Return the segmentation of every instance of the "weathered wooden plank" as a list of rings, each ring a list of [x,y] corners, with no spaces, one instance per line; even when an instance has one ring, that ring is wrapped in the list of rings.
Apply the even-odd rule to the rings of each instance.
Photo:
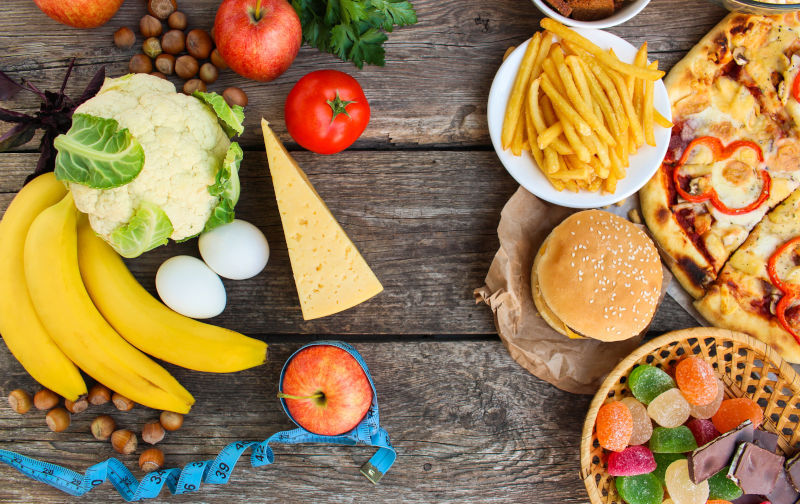
[[[236,214],[262,228],[271,244],[271,256],[266,271],[251,280],[225,281],[228,295],[228,308],[212,322],[252,334],[412,334],[491,334],[495,332],[489,307],[474,305],[472,289],[481,286],[498,245],[496,231],[500,210],[517,186],[500,165],[493,152],[474,151],[462,152],[369,152],[347,151],[334,158],[302,152],[295,155],[320,193],[381,280],[386,290],[374,299],[340,314],[308,322],[301,318],[283,234],[263,153],[247,152],[241,169],[243,192]],[[155,271],[166,258],[179,254],[198,255],[196,240],[180,244],[169,244],[128,263],[145,287],[153,291]],[[0,165],[6,175],[0,178],[0,192],[13,191],[20,186],[28,169],[35,164],[36,154],[1,154]],[[653,325],[653,330],[662,331],[692,325],[691,318],[669,299]],[[0,198],[3,211],[11,195]]]
[[[404,502],[586,502],[586,494],[579,476],[579,438],[590,397],[565,394],[528,374],[512,360],[499,342],[450,342],[356,344],[370,367],[378,391],[382,420],[400,454],[395,466],[376,487],[358,473],[358,467],[372,455],[371,449],[321,446],[276,446],[276,464],[258,469],[250,468],[246,457],[237,465],[229,485],[206,485],[197,493],[169,498],[169,502],[220,502],[234,498],[254,502],[396,502],[400,495]],[[264,439],[274,432],[292,427],[274,397],[281,365],[300,344],[271,346],[268,365],[234,375],[215,375],[176,370],[175,374],[195,395],[197,403],[181,430],[169,434],[161,444],[170,468],[211,458],[230,441]],[[73,423],[65,433],[51,433],[44,424],[44,413],[35,410],[23,416],[13,413],[4,401],[0,405],[0,447],[83,471],[90,465],[115,455],[141,477],[136,461],[143,446],[132,456],[116,455],[107,443],[93,440],[88,427],[93,417],[102,413],[111,414],[121,426],[141,431],[142,424],[158,416],[155,411],[140,407],[123,414],[107,404],[73,416]],[[64,502],[67,496],[42,484],[27,479],[9,467],[0,464],[0,501],[8,502]],[[14,387],[35,390],[35,386],[4,347],[0,351],[0,392],[4,398]],[[121,501],[108,483],[89,493],[82,502]]]
[[[336,68],[357,76],[372,106],[371,122],[355,148],[382,148],[422,146],[489,145],[486,117],[486,102],[491,81],[506,48],[524,41],[537,29],[541,15],[530,1],[506,0],[492,2],[419,0],[414,2],[420,21],[416,26],[394,30],[387,43],[387,64],[385,68],[369,67],[362,70],[305,46],[291,69],[273,83],[255,83],[225,71],[212,89],[220,91],[231,84],[243,87],[250,97],[243,143],[247,148],[259,148],[261,141],[258,125],[260,116],[267,117],[279,133],[284,133],[283,103],[292,85],[305,73],[322,68]],[[2,69],[17,77],[26,77],[44,88],[58,88],[69,58],[76,55],[78,66],[70,88],[74,93],[104,63],[111,76],[127,72],[127,61],[136,50],[122,51],[111,45],[112,34],[121,25],[136,25],[144,10],[141,2],[129,0],[107,25],[93,30],[77,30],[59,25],[45,16],[29,0],[7,0],[0,5],[0,50],[3,54]],[[669,68],[724,15],[725,11],[709,2],[686,0],[654,0],[646,9],[631,21],[609,30],[638,45],[647,40],[654,58],[660,59],[662,68]],[[192,27],[210,28],[218,0],[196,0],[187,8]],[[32,95],[24,94],[9,102],[11,108],[30,111],[37,106]],[[32,22],[41,28],[31,33]]]

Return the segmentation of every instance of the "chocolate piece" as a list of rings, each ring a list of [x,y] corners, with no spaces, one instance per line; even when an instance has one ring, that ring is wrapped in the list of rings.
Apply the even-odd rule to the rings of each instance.
[[[785,468],[787,473],[787,477],[789,481],[793,486],[796,490],[800,491],[800,452],[792,458],[787,462]]]
[[[759,429],[755,429],[753,437],[753,443],[762,448],[775,454],[777,450],[778,440],[778,435],[772,432],[767,431]]]
[[[562,16],[568,17],[572,12],[572,8],[568,5],[566,1],[562,0],[546,0],[548,4],[558,11]]]
[[[736,483],[745,493],[752,494],[766,495],[774,490],[779,475],[785,471],[783,466],[785,458],[770,452],[751,443],[743,443],[739,447],[733,460],[727,477]]]
[[[764,496],[749,494],[745,494],[740,497],[732,501],[732,504],[762,504],[767,500]]]
[[[747,420],[735,429],[725,433],[712,441],[694,450],[688,457],[688,467],[690,479],[696,484],[706,480],[728,465],[737,448],[740,443],[753,441],[754,428],[751,421]]]
[[[602,19],[611,15],[614,11],[614,0],[568,0],[569,5],[572,9],[572,19],[587,21]]]
[[[766,496],[772,504],[795,504],[800,497],[800,492],[797,491],[788,480],[785,471],[780,471],[774,489]]]

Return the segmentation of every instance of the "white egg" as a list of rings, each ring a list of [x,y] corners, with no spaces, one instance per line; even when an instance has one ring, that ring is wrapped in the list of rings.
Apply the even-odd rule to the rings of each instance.
[[[262,271],[268,262],[269,254],[269,247],[266,237],[255,225],[242,220],[236,219],[232,222],[218,227],[201,235],[198,242],[200,253],[203,259],[210,268],[222,277],[235,280],[241,280],[253,277]]]
[[[200,319],[213,317],[222,313],[226,304],[226,293],[225,288],[219,276],[215,273],[202,261],[194,257],[182,255],[173,257],[165,261],[159,268],[156,275],[156,289],[163,302],[171,309],[185,316]]]

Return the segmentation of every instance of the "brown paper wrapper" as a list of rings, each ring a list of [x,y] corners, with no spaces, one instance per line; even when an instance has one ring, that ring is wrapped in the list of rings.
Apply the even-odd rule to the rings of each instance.
[[[641,343],[642,335],[623,341],[607,343],[592,339],[570,339],[551,328],[539,315],[532,300],[531,287],[531,270],[535,254],[551,230],[575,210],[546,203],[520,187],[503,208],[498,229],[500,247],[485,278],[486,285],[475,290],[476,302],[484,301],[492,310],[498,334],[514,360],[534,375],[565,391],[580,394],[594,394],[608,373]],[[662,286],[662,298],[672,277],[663,267],[665,277]],[[616,207],[614,213],[625,213],[625,207]]]

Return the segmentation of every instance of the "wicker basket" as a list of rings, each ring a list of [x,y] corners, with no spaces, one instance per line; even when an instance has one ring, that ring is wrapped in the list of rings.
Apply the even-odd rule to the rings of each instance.
[[[779,434],[779,448],[787,455],[794,453],[800,445],[800,379],[791,366],[783,361],[776,352],[764,343],[745,334],[717,328],[694,328],[667,333],[644,344],[616,366],[606,379],[593,399],[585,421],[581,443],[581,476],[593,504],[623,503],[616,491],[613,480],[607,473],[605,467],[606,457],[596,438],[594,426],[598,410],[605,403],[632,395],[627,384],[627,377],[635,365],[650,364],[665,369],[672,367],[685,355],[700,355],[710,362],[725,385],[727,397],[751,397],[765,410],[763,428]]]

